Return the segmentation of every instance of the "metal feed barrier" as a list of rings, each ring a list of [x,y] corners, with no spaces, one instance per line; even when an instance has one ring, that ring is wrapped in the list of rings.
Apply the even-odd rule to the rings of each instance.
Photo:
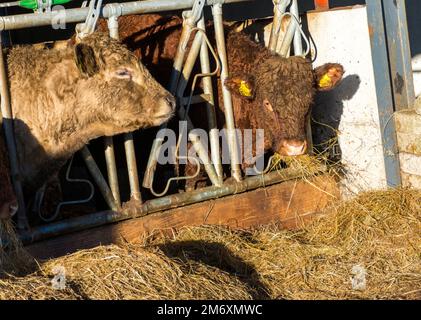
[[[183,15],[184,21],[180,41],[170,77],[169,91],[177,97],[179,118],[187,120],[189,138],[202,162],[213,186],[190,192],[162,197],[142,203],[133,138],[131,133],[125,134],[124,141],[130,188],[130,202],[134,204],[130,209],[122,210],[115,158],[113,137],[104,137],[108,183],[102,174],[92,155],[86,146],[81,150],[81,156],[111,211],[101,212],[56,222],[22,231],[23,237],[27,242],[43,239],[47,237],[135,217],[158,211],[237,193],[297,177],[295,173],[286,170],[285,175],[269,174],[242,179],[236,138],[231,95],[224,85],[224,80],[229,76],[223,26],[223,4],[250,1],[246,0],[147,0],[122,3],[112,3],[101,6],[102,1],[91,1],[89,6],[73,9],[66,9],[66,23],[85,22],[78,26],[78,34],[83,35],[93,31],[98,16],[107,19],[110,36],[118,39],[118,17],[123,15],[153,13],[175,10],[184,10]],[[287,57],[292,41],[295,55],[304,55],[302,45],[302,31],[299,22],[297,0],[274,0],[274,21],[270,39],[270,49]],[[5,136],[10,159],[12,179],[19,202],[18,225],[19,229],[26,229],[27,223],[23,194],[19,176],[19,170],[12,121],[12,113],[3,50],[0,55],[1,110],[4,121]],[[216,124],[215,105],[211,77],[220,71],[231,166],[231,176],[237,181],[233,184],[224,186],[218,133]],[[0,32],[10,30],[50,25],[56,12],[48,8],[43,8],[35,13],[0,17]],[[205,101],[209,130],[211,155],[210,159],[198,136],[192,132],[193,126],[187,114],[191,104]],[[157,136],[153,144],[142,185],[156,195],[161,196],[165,194],[171,181],[179,179],[187,179],[192,177],[171,178],[163,192],[159,193],[153,190],[153,180],[157,164],[157,158],[163,139]],[[203,10],[204,6],[212,6],[217,52],[215,53],[206,36]],[[200,59],[201,74],[195,75],[193,81],[193,87],[188,97],[184,96],[195,62]],[[292,17],[285,37],[280,40],[279,29],[283,18],[288,15]],[[194,85],[200,76],[203,84],[203,95],[193,96]],[[217,70],[210,70],[209,50],[216,61]],[[194,33],[194,37],[190,51],[185,50],[189,39]],[[54,5],[54,0],[47,2]],[[290,12],[285,11],[290,6]],[[276,47],[282,48],[277,52]]]

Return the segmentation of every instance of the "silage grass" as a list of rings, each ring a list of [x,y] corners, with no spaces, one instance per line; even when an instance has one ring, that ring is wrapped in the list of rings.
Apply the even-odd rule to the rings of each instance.
[[[19,239],[15,230],[15,227],[11,219],[0,219],[0,276],[4,273],[17,274],[26,273],[34,268],[35,262],[24,249],[22,244]]]
[[[5,275],[0,279],[0,299],[251,299],[255,298],[268,299],[421,299],[421,190],[399,189],[364,193],[349,201],[336,203],[303,230],[297,231],[286,231],[275,225],[257,228],[249,231],[239,230],[235,231],[223,227],[209,226],[183,228],[170,238],[150,238],[141,244],[110,245],[82,251],[60,258],[40,263],[36,271],[25,276]],[[352,268],[357,265],[366,269],[366,290],[354,290],[351,283]],[[66,269],[66,288],[62,290],[53,289],[51,283],[57,265]]]

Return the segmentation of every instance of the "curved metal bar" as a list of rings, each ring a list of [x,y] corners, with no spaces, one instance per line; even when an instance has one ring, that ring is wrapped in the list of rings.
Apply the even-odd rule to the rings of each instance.
[[[212,81],[211,77],[206,76],[202,78],[202,82],[204,94],[208,94],[209,98],[206,104],[208,127],[209,132],[210,148],[212,162],[214,166],[216,173],[222,184],[223,180],[223,171],[220,153],[219,132],[218,132],[216,115],[215,104],[215,99],[213,93],[213,88]],[[210,72],[209,54],[208,49],[208,44],[203,41],[202,42],[200,50],[200,54],[201,72],[205,74]],[[198,22],[197,26],[206,32],[205,21],[202,14],[202,18]]]
[[[231,170],[231,175],[237,182],[242,180],[242,176],[240,166],[240,158],[239,151],[235,129],[235,123],[234,118],[231,92],[227,89],[224,82],[229,75],[225,40],[222,13],[222,3],[217,3],[212,6],[212,13],[214,21],[214,26],[217,49],[221,62],[221,72],[220,79],[222,91],[222,96],[224,104],[224,110],[227,134],[227,137],[230,154]]]
[[[89,180],[85,179],[76,179],[70,178],[71,167],[72,167],[74,156],[71,157],[66,173],[65,179],[70,183],[84,183],[88,184],[91,191],[88,197],[84,199],[80,200],[67,201],[63,201],[58,204],[54,213],[51,217],[47,218],[42,216],[41,210],[42,200],[44,196],[44,192],[42,192],[41,198],[38,204],[37,211],[38,215],[42,221],[47,222],[51,222],[55,220],[58,216],[61,208],[65,205],[71,205],[85,203],[89,202],[93,198],[95,190],[93,184]]]
[[[203,39],[209,47],[215,59],[217,65],[214,71],[207,73],[201,73],[194,76],[187,106],[181,118],[185,120],[187,119],[195,86],[198,78],[200,77],[211,76],[216,75],[220,69],[220,64],[217,56],[211,45],[209,40],[206,35],[205,31],[199,28],[193,28],[192,31],[197,31],[203,33]],[[183,159],[187,160],[192,159],[196,164],[197,168],[195,174],[190,176],[175,177],[168,179],[166,186],[162,192],[158,193],[154,191],[152,186],[149,188],[152,194],[158,197],[165,195],[168,191],[171,182],[176,181],[192,179],[196,178],[200,172],[200,163],[198,159],[194,157],[187,157],[178,155],[179,148],[183,137],[182,132],[178,139],[177,145],[175,151],[175,157],[179,160]],[[206,171],[213,184],[217,186],[221,186],[222,182],[217,178],[216,173],[209,168],[210,163],[204,163]],[[203,155],[203,147],[199,146],[200,142],[193,136],[189,132],[189,137],[193,144],[198,154],[202,152],[202,156],[199,158],[205,158],[205,155]]]
[[[117,211],[120,209],[120,204],[116,202],[110,189],[106,181],[96,163],[92,155],[87,147],[85,146],[80,151],[83,159],[86,163],[87,167],[96,183],[105,200],[107,204],[112,210]]]
[[[253,170],[258,174],[259,174],[263,175],[267,173],[271,170],[272,166],[272,162],[274,157],[274,155],[273,155],[269,158],[268,163],[266,167],[263,171],[259,171],[254,164]]]
[[[291,2],[291,0],[272,0],[272,2],[274,6],[274,14],[271,32],[268,46],[270,51],[275,52],[276,50],[277,45],[279,38],[279,33],[281,28],[282,16],[285,12],[287,7]]]
[[[199,77],[214,76],[220,71],[220,62],[217,55],[212,46],[204,30],[190,25],[182,38],[188,40],[193,32],[195,31],[202,35],[201,37],[196,36],[190,52],[187,58],[189,62],[187,66],[182,71],[185,78],[189,77],[203,41],[204,41],[209,48],[216,62],[216,67],[213,72],[196,74],[194,77],[186,109],[181,104],[178,111],[180,118],[186,120],[191,123],[188,114],[191,105],[193,93],[198,79]],[[222,185],[222,180],[217,174],[214,167],[211,163],[205,149],[198,138],[193,133],[189,133],[190,140],[199,157],[202,161],[206,171],[213,185],[220,186]],[[198,167],[197,171],[193,176],[173,177],[168,180],[163,192],[159,193],[153,189],[154,174],[150,175],[151,171],[147,169],[148,178],[148,182],[145,186],[145,178],[143,186],[149,189],[154,196],[163,196],[168,190],[171,182],[176,181],[192,179],[198,176],[200,169],[200,163],[197,159],[193,158]],[[182,97],[187,83],[187,79],[183,79],[182,83],[180,82],[176,91],[178,97]],[[179,137],[175,153],[175,157],[179,160],[184,159],[188,160],[188,157],[180,156],[178,154],[179,147],[182,136],[182,133]],[[156,149],[152,148],[151,152],[154,151],[153,157],[156,159],[160,151],[160,146]],[[163,138],[158,138],[153,141],[159,141],[163,141]],[[180,47],[183,47],[183,40],[180,40]],[[147,164],[153,165],[149,161],[151,161],[151,156]]]
[[[309,41],[302,28],[297,17],[290,13],[284,13],[281,18],[281,21],[284,17],[289,16],[294,20],[290,22],[287,31],[284,37],[279,50],[276,51],[282,56],[285,57],[288,55],[289,49],[291,45],[293,37],[294,37],[295,29],[298,28],[300,33],[304,40],[306,44],[306,51],[297,55],[306,57],[310,51],[310,45]]]

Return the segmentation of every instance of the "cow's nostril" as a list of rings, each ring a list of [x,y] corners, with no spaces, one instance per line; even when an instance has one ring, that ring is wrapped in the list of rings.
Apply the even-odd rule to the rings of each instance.
[[[18,208],[18,204],[16,200],[14,200],[7,202],[3,203],[0,207],[0,219],[7,219],[12,217],[17,212]]]
[[[293,139],[288,139],[290,140],[284,140],[281,147],[280,154],[288,156],[296,156],[301,155],[305,153],[307,149],[307,142],[305,141]]]
[[[17,201],[13,201],[9,206],[10,214],[12,216],[16,214],[18,210],[19,206],[18,207],[18,203]]]
[[[168,103],[172,110],[176,109],[175,108],[175,100],[173,96],[167,96],[165,99],[167,103]]]

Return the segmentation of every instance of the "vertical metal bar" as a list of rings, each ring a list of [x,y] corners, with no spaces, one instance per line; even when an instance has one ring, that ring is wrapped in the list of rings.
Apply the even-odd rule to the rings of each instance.
[[[177,98],[182,98],[189,79],[198,56],[202,45],[202,32],[197,32],[191,46],[178,82],[177,92],[176,94]],[[193,132],[189,132],[188,136],[192,144],[203,164],[206,172],[213,185],[222,185],[222,180],[219,179],[211,162],[208,155],[207,150],[203,145],[199,137]],[[184,106],[180,104],[179,109],[180,118],[184,117],[185,110]],[[190,130],[194,128],[189,117],[185,118],[189,124]]]
[[[297,28],[297,22],[292,17],[288,26],[284,36],[278,50],[277,49],[277,53],[283,57],[288,57],[290,53],[290,47],[293,40],[294,35]]]
[[[121,203],[120,196],[118,181],[117,169],[116,167],[114,147],[113,138],[111,137],[104,137],[104,149],[107,171],[108,177],[108,181],[114,197],[118,203]]]
[[[231,174],[237,182],[241,180],[240,157],[238,153],[239,149],[238,150],[233,111],[231,92],[226,88],[224,83],[229,74],[228,69],[226,49],[222,16],[222,4],[218,3],[212,6],[212,11],[214,22],[215,35],[218,52],[221,62],[221,74],[220,79],[224,104],[225,118],[227,130],[227,138],[230,151],[231,169]]]
[[[170,78],[169,86],[169,90],[171,94],[175,94],[177,87],[182,68],[189,38],[191,33],[192,25],[185,20],[182,27],[182,31],[177,49],[176,55],[174,60],[172,72]]]
[[[131,192],[131,198],[137,201],[142,201],[141,196],[139,182],[137,166],[133,137],[133,133],[128,133],[124,135],[124,144],[126,155],[126,159],[128,170],[129,181]]]
[[[85,163],[87,167],[105,200],[107,204],[112,210],[117,211],[120,207],[115,200],[111,191],[108,185],[96,163],[92,155],[87,147],[85,145],[80,152]]]
[[[201,46],[202,42],[202,32],[197,32],[194,39],[186,59],[177,87],[176,94],[177,98],[182,98],[193,69],[200,51]]]
[[[411,64],[411,57],[408,32],[405,4],[405,0],[383,0],[383,4],[385,23],[385,28],[389,53],[389,61],[392,81],[394,104],[396,110],[401,110],[414,107],[415,96]]]
[[[223,171],[220,154],[219,134],[217,126],[216,114],[215,107],[212,82],[211,77],[203,77],[202,81],[204,93],[209,95],[210,99],[206,104],[207,109],[207,113],[209,136],[211,152],[211,158],[217,175],[222,183],[223,175]],[[200,52],[200,56],[201,68],[202,73],[210,73],[210,69],[209,54],[207,45],[205,41],[202,41]],[[204,16],[198,21],[198,28],[199,28],[205,31],[205,23]]]
[[[301,34],[299,26],[297,25],[295,29],[294,37],[293,41],[294,47],[294,55],[302,55],[303,51]],[[300,18],[299,13],[297,0],[292,0],[292,2],[290,10],[291,14],[296,17],[299,22]]]
[[[121,204],[120,194],[119,190],[117,170],[116,166],[115,157],[113,138],[111,137],[104,137],[105,156],[107,168],[108,177],[108,181],[114,197],[119,204]],[[108,25],[110,36],[114,38],[118,38],[118,25],[116,16],[111,16],[108,20]]]
[[[176,54],[174,60],[168,88],[171,94],[176,94],[177,87],[186,51],[186,45],[188,41],[192,27],[190,24],[184,21]],[[156,137],[153,142],[150,153],[142,185],[146,188],[152,188],[153,180],[156,169],[157,163],[157,156],[159,155],[164,139],[163,137]],[[167,128],[167,122],[159,127],[160,130]]]
[[[273,52],[275,52],[279,37],[279,31],[281,27],[281,22],[282,14],[279,9],[279,4],[281,0],[275,0],[273,1],[274,7],[274,14],[271,32],[269,40],[269,43],[268,48]]]
[[[200,140],[200,136],[194,133],[194,131],[190,131],[188,135],[189,139],[192,143],[193,147],[195,150],[198,156],[202,161],[205,170],[211,182],[214,186],[218,186],[221,187],[223,182],[222,181],[218,176],[215,171],[214,167],[210,160],[208,155],[207,148],[204,148],[201,141]]]
[[[294,48],[294,55],[302,55],[303,53],[302,42],[302,37],[299,26],[296,22],[295,24],[296,26],[294,34],[294,38],[293,42]],[[309,152],[310,153],[311,153],[313,148],[313,144],[311,124],[311,118],[310,113],[306,118],[305,120],[306,124],[306,135],[307,145]],[[292,4],[291,5],[291,14],[296,17],[296,18],[299,22],[300,20],[298,5],[297,0],[293,0]],[[294,20],[296,19],[291,19]]]
[[[281,28],[282,16],[285,12],[288,5],[290,1],[286,0],[275,0],[273,1],[274,5],[274,15],[272,27],[269,42],[268,48],[273,52],[275,52],[279,39],[280,30]]]
[[[12,182],[19,206],[17,216],[17,228],[22,229],[28,227],[28,225],[25,208],[25,203],[24,199],[17,153],[16,144],[14,133],[10,94],[9,90],[5,59],[3,49],[2,32],[0,32],[0,82],[1,104],[1,114],[4,119],[3,124],[6,144],[8,151],[11,173]]]
[[[121,204],[120,194],[119,190],[117,170],[116,166],[115,157],[113,138],[111,137],[104,137],[104,142],[106,165],[107,167],[108,181],[114,197],[117,202]],[[117,17],[113,16],[108,19],[108,26],[111,37],[115,37],[116,33],[118,35],[118,29],[114,28],[115,22],[116,24]]]
[[[393,107],[392,90],[388,65],[388,58],[385,31],[383,21],[382,5],[380,1],[376,0],[366,0],[367,10],[367,15],[370,33],[371,46],[371,50],[375,79],[380,127],[383,145],[383,151],[387,182],[388,186],[396,187],[401,185],[401,179],[397,143],[395,123],[393,117]]]
[[[131,193],[131,198],[137,201],[142,201],[141,196],[139,182],[135,150],[133,138],[133,133],[128,133],[124,135],[124,145],[125,149],[127,166],[128,170],[129,181]],[[118,16],[111,16],[108,20],[108,26],[111,37],[115,39],[119,39],[118,28]],[[115,176],[117,179],[116,183],[118,189],[118,177],[116,171],[115,172]],[[113,170],[115,170],[115,164],[114,162],[114,166]]]

